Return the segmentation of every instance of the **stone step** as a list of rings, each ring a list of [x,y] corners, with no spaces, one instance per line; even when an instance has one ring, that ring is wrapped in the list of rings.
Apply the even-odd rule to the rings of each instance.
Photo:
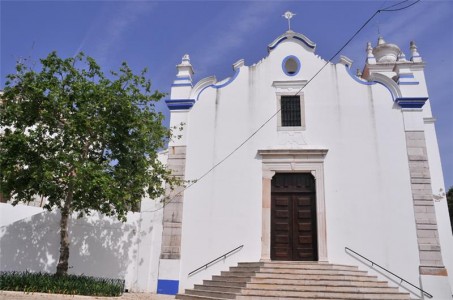
[[[203,285],[210,286],[221,286],[238,287],[245,287],[247,283],[245,282],[226,281],[222,280],[204,280],[203,283]]]
[[[216,300],[220,298],[218,298],[209,297],[203,296],[191,295],[185,294],[177,294],[175,297],[175,299],[188,300]]]
[[[328,270],[304,269],[292,269],[270,268],[262,267],[258,270],[250,270],[246,268],[231,268],[230,271],[222,271],[220,275],[237,274],[241,274],[247,276],[253,276],[258,273],[271,274],[289,274],[312,275],[367,275],[367,271],[356,270],[350,271],[352,270],[334,270],[336,269]]]
[[[215,285],[195,285],[194,288],[195,290],[202,291],[212,291],[219,292],[234,293],[236,294],[241,293],[242,288],[240,287],[229,286]]]
[[[354,292],[340,292],[336,291],[332,292],[304,291],[297,291],[275,290],[266,290],[244,289],[241,293],[241,295],[247,296],[252,296],[259,297],[263,296],[284,297],[312,298],[319,298],[321,297],[335,299],[349,299],[353,298],[370,299],[390,299],[394,300],[405,299],[409,299],[409,294],[406,294],[398,292],[377,291],[375,292],[362,292],[358,291]]]
[[[387,286],[383,287],[349,286],[345,286],[317,285],[302,285],[280,284],[260,284],[248,283],[246,289],[248,290],[275,291],[279,291],[314,292],[339,292],[343,293],[347,292],[356,293],[378,293],[382,292],[389,293],[399,293],[398,289],[394,287],[389,287]]]
[[[297,280],[322,280],[345,281],[353,281],[366,282],[370,281],[377,280],[377,276],[357,275],[344,275],[332,274],[334,275],[326,274],[305,274],[307,275],[299,274],[278,274],[278,275],[271,273],[256,273],[255,277],[238,273],[223,275],[215,275],[211,278],[214,280],[223,281],[245,282],[249,282],[257,280]]]
[[[269,291],[274,292],[274,291],[281,292],[311,292],[322,293],[326,292],[351,293],[361,293],[380,294],[385,293],[392,294],[399,293],[398,288],[388,287],[370,287],[338,286],[332,286],[318,285],[314,286],[294,285],[272,284],[248,284],[245,290],[241,288],[228,286],[202,285],[195,285],[194,289],[198,291],[207,291],[231,293],[240,294],[241,290],[244,295],[248,291],[254,291],[258,290],[261,292]]]
[[[187,289],[189,290],[185,290],[185,294],[190,295],[203,296],[221,299],[236,299],[237,294],[235,293],[226,292],[218,291],[201,290],[195,289]]]
[[[254,263],[239,263],[237,267],[231,267],[229,271],[223,271],[220,276],[213,276],[211,280],[204,280],[202,285],[195,285],[193,289],[186,290],[184,295],[177,295],[175,299],[195,300],[230,299],[253,300],[280,300],[287,299],[292,300],[296,299],[337,300],[345,299],[352,300],[398,300],[402,299],[409,300],[409,294],[399,292],[398,288],[388,286],[387,282],[377,280],[377,276],[371,276],[365,271],[360,271],[358,267],[312,262],[258,262]]]
[[[350,274],[340,273],[316,272],[304,273],[300,274],[294,273],[293,274],[289,273],[272,273],[260,272],[256,274],[256,277],[277,278],[300,279],[335,279],[342,280],[340,279],[353,280],[357,280],[371,278],[365,273],[354,273]],[[239,276],[239,273],[234,274]]]
[[[342,286],[352,286],[375,287],[387,287],[389,283],[382,281],[372,280],[376,278],[371,278],[365,277],[360,279],[364,280],[345,280],[323,279],[282,279],[259,277],[255,277],[250,280],[248,284],[273,284],[271,283],[280,284],[308,285],[319,285]],[[239,283],[244,286],[248,283]],[[221,280],[216,282],[222,282]]]
[[[286,297],[278,296],[266,296],[258,295],[260,296],[248,295],[238,295],[235,300],[293,300],[297,299],[312,300],[337,300],[341,299],[354,300],[408,300],[412,299],[408,296],[404,298],[394,298],[396,297],[385,298],[385,295],[383,299],[380,295],[365,296],[358,294],[356,295],[349,295],[345,298],[340,298],[336,295],[332,295],[314,296],[309,296],[305,297],[305,296],[300,297],[300,296],[295,297],[285,296]]]
[[[295,263],[289,262],[258,262],[254,263],[239,263],[237,267],[269,267],[273,268],[296,269],[330,269],[334,268],[337,270],[358,270],[358,266],[350,266],[338,264],[321,263],[305,262],[293,262]]]
[[[219,281],[238,282],[244,282],[242,283],[249,282],[251,279],[251,277],[249,276],[229,275],[220,276],[218,275],[214,275],[213,277],[212,275],[212,280]]]
[[[260,271],[269,272],[277,272],[279,273],[284,272],[289,273],[311,271],[321,271],[326,272],[331,271],[340,272],[344,271],[345,272],[365,272],[367,271],[362,271],[357,268],[338,267],[330,266],[331,267],[326,266],[322,267],[308,266],[304,266],[299,268],[280,265],[276,266],[262,265],[264,266],[246,266],[230,267],[229,272],[256,272]]]

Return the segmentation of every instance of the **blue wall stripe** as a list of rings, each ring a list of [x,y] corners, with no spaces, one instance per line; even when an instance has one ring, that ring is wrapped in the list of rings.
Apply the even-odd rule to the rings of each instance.
[[[190,83],[175,83],[170,86],[174,87],[183,86],[188,86],[192,87],[194,86]]]
[[[417,85],[420,83],[418,82],[402,82],[398,81],[398,84],[401,85]]]
[[[415,78],[413,74],[411,73],[407,73],[403,74],[399,74],[398,78],[399,77],[400,78]]]

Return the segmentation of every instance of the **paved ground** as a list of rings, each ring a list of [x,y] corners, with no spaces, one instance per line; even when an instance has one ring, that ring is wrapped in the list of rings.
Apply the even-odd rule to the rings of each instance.
[[[126,293],[119,297],[106,297],[84,296],[75,296],[54,294],[36,293],[11,292],[7,291],[0,291],[0,300],[29,300],[33,299],[44,300],[96,300],[94,299],[103,300],[165,300],[174,299],[174,296],[152,294],[146,293]]]

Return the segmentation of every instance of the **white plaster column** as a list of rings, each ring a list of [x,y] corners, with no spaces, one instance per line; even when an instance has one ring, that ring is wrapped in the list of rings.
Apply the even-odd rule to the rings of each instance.
[[[190,98],[190,94],[192,90],[192,75],[194,74],[189,55],[183,55],[181,64],[177,65],[177,74],[171,89],[171,98],[165,101],[171,113],[170,118],[170,126],[173,130],[174,138],[169,142],[167,166],[175,177],[185,180],[186,155],[188,122],[189,113],[196,100]],[[157,294],[175,294],[182,290],[179,285],[181,254],[181,244],[183,213],[184,191],[184,186],[180,186],[173,189],[167,186],[167,194],[171,200],[167,200],[163,210],[163,220],[162,241],[159,264],[159,269],[157,289]]]

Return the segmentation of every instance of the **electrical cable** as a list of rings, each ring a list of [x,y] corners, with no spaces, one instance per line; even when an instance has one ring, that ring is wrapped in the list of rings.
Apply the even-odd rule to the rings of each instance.
[[[277,115],[281,112],[281,107],[263,123],[250,135],[246,139],[227,155],[199,177],[199,178],[193,181],[182,190],[174,195],[159,208],[154,210],[146,211],[141,212],[156,212],[162,209],[167,205],[172,202],[175,198],[181,194],[186,190],[204,178],[216,168],[230,157],[251,139],[266,125]],[[307,81],[305,85],[300,88],[293,96],[297,96],[306,86],[310,84],[327,65],[352,41],[375,16],[382,12],[393,12],[403,10],[408,8],[416,4],[422,0],[417,0],[414,2],[401,8],[391,9],[404,3],[410,0],[405,0],[397,3],[393,5],[378,10],[369,18],[363,24],[332,57]]]
[[[403,7],[396,9],[389,9],[390,7],[386,8],[387,9],[383,9],[380,11],[387,12],[393,12],[403,10],[408,8],[416,4],[422,0],[418,0],[414,2],[404,7]],[[400,4],[404,2],[407,2],[405,1],[402,2],[392,6],[390,6],[393,7]]]

